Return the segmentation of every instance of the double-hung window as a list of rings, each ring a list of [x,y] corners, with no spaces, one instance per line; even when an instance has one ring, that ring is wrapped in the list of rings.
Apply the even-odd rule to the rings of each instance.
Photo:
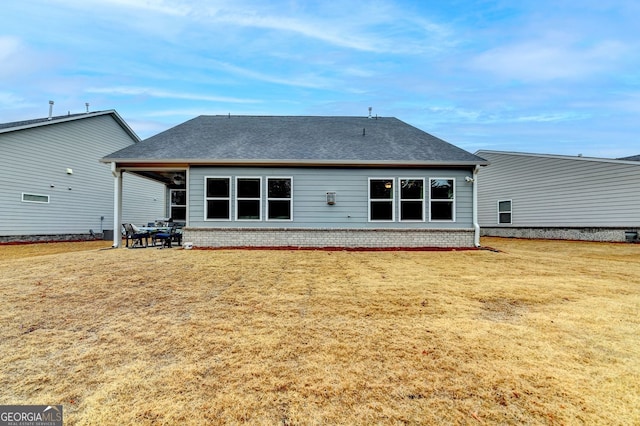
[[[430,178],[430,221],[455,221],[455,180],[451,178]]]
[[[424,179],[420,178],[400,178],[400,221],[424,221]]]
[[[369,221],[394,221],[394,178],[369,178]]]
[[[205,180],[206,189],[205,210],[205,220],[230,220],[230,177],[206,177]]]
[[[512,200],[499,200],[498,203],[498,224],[512,224]]]
[[[273,178],[269,177],[267,180],[267,220],[292,220],[292,178]]]
[[[261,220],[262,215],[261,196],[262,190],[261,177],[236,177],[236,220]]]

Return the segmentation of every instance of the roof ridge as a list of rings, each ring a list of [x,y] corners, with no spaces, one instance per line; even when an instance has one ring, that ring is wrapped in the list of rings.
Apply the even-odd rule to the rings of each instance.
[[[0,129],[5,129],[9,128],[18,127],[34,124],[46,122],[52,122],[69,118],[79,116],[90,114],[100,113],[106,111],[92,111],[90,112],[76,113],[64,115],[59,115],[50,117],[45,117],[23,120],[16,121],[12,122],[0,123]]]
[[[196,117],[227,117],[234,118],[232,117],[251,118],[334,118],[362,118],[374,120],[377,118],[397,118],[392,116],[384,116],[376,115],[371,117],[363,115],[315,115],[311,114],[305,115],[281,115],[271,114],[267,115],[245,114],[202,114]]]

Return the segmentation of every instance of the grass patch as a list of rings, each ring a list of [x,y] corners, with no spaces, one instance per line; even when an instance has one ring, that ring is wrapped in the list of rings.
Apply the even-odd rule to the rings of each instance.
[[[66,424],[494,424],[640,424],[640,318],[640,245],[491,239],[482,242],[501,251],[371,252],[113,249],[104,242],[0,246],[0,404],[63,404]]]

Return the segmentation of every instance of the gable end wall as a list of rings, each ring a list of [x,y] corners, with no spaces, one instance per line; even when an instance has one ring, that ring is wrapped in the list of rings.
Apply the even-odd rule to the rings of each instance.
[[[128,133],[109,114],[84,119],[38,127],[0,134],[0,148],[3,154],[0,158],[0,239],[6,236],[5,240],[31,236],[35,239],[49,238],[59,240],[67,236],[77,236],[88,235],[91,229],[97,234],[113,230],[113,179],[109,165],[98,162],[104,155],[135,143]],[[125,218],[147,220],[164,215],[164,187],[153,182],[131,176],[127,191],[124,195]],[[50,196],[48,204],[22,202],[22,193]],[[159,208],[151,200],[160,197]],[[67,175],[67,169],[71,169],[73,173]]]

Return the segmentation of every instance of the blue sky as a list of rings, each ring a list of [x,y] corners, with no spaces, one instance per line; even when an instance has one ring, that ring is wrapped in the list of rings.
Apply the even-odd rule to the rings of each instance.
[[[374,115],[393,116],[472,152],[482,149],[618,158],[640,153],[640,3],[636,0],[403,1],[203,0],[5,0],[0,17],[0,123],[48,116],[49,100],[55,100],[54,115],[83,112],[88,101],[92,111],[115,109],[143,139],[201,114],[276,115],[367,115],[370,106]]]

